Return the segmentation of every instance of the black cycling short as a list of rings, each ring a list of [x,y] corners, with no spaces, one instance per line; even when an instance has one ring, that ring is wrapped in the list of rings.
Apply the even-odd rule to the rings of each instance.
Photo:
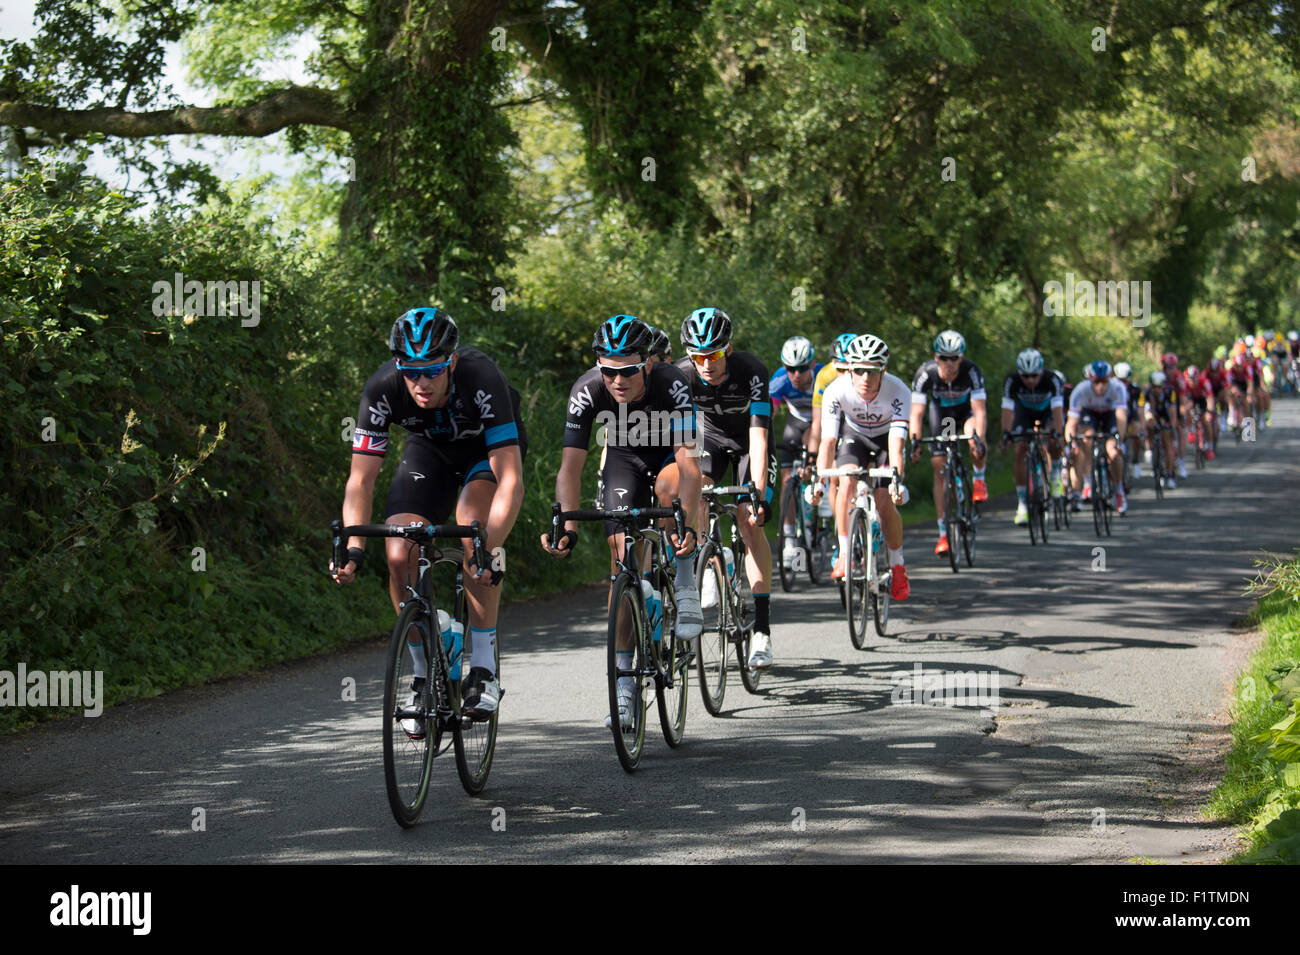
[[[973,416],[971,403],[946,407],[942,407],[932,400],[928,405],[929,433],[931,437],[940,436],[946,433],[962,434],[965,422]],[[934,448],[931,456],[943,457],[942,449]],[[951,426],[946,425],[946,419],[952,419],[953,423]]]
[[[489,465],[484,446],[480,442],[462,441],[437,444],[422,436],[413,434],[408,437],[402,458],[390,486],[386,507],[386,515],[405,513],[417,514],[430,523],[443,523],[453,515],[460,490],[464,485],[476,480],[497,481]],[[519,447],[522,459],[527,454],[527,438],[520,422],[519,429]]]
[[[657,505],[653,487],[662,468],[676,459],[674,453],[662,447],[645,448],[607,447],[604,465],[600,473],[601,490],[596,502],[597,508],[610,509],[625,507],[648,507]],[[621,531],[619,522],[605,521],[604,527],[606,538]],[[638,526],[647,527],[654,522],[647,518]]]
[[[888,433],[875,440],[861,435],[841,438],[837,447],[835,461],[836,467],[850,467],[875,468],[888,466]],[[890,481],[884,478],[868,478],[869,483],[876,488],[888,488]]]
[[[1191,403],[1196,414],[1205,414],[1208,410],[1208,398],[1205,396],[1191,397]]]
[[[1108,436],[1117,431],[1116,413],[1112,411],[1092,411],[1084,410],[1079,417],[1079,431],[1091,429],[1097,432],[1101,436]]]
[[[1017,405],[1014,410],[1014,417],[1010,433],[1015,440],[1028,440],[1028,436],[1025,432],[1032,431],[1036,424],[1045,431],[1052,427],[1053,418],[1050,409],[1046,411],[1036,411]]]
[[[779,449],[779,463],[782,468],[794,467],[800,463],[804,446],[804,440],[812,422],[798,420],[792,415],[788,415]]]
[[[733,483],[727,479],[734,463],[735,484],[740,486],[750,481],[750,463],[748,450],[740,452],[730,443],[720,443],[716,437],[708,432],[702,432],[700,445],[704,453],[701,463],[701,471],[705,482],[720,486],[726,486]],[[769,440],[765,499],[770,506],[774,497],[774,489],[779,476],[776,453]],[[748,495],[739,495],[737,501],[748,501]]]

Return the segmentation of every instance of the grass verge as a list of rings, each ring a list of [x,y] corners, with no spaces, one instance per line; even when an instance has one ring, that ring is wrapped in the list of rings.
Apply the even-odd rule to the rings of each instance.
[[[1226,818],[1242,826],[1249,848],[1229,861],[1237,863],[1300,863],[1300,726],[1296,698],[1300,691],[1300,572],[1300,558],[1267,558],[1260,562],[1262,571],[1252,590],[1263,595],[1251,618],[1264,632],[1264,640],[1238,678],[1233,711],[1233,743],[1226,760],[1226,775],[1205,808],[1217,818]]]

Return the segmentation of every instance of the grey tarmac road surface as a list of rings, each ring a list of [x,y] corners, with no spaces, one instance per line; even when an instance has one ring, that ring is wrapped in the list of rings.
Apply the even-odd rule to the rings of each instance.
[[[419,827],[403,832],[391,819],[384,792],[378,715],[383,649],[380,641],[335,655],[50,725],[0,742],[0,858],[25,863],[498,862],[742,861],[747,862],[1116,862],[1136,858],[1208,862],[1226,855],[1233,831],[1197,817],[1226,741],[1230,682],[1254,638],[1232,626],[1251,603],[1240,591],[1259,550],[1291,551],[1300,541],[1296,502],[1300,497],[1300,404],[1279,400],[1273,426],[1253,444],[1225,443],[1219,459],[1157,504],[1146,481],[1109,539],[1097,541],[1087,515],[1037,548],[1011,520],[1011,497],[986,504],[975,567],[955,575],[932,556],[933,527],[910,528],[906,544],[914,596],[893,609],[889,636],[854,651],[834,591],[806,585],[773,599],[775,665],[758,696],[747,695],[733,670],[721,719],[706,715],[694,684],[685,743],[671,752],[652,718],[640,771],[624,774],[605,728],[604,597],[599,587],[503,612],[505,695],[497,758],[484,796],[471,799],[461,790],[450,753],[435,762],[432,795]],[[894,705],[897,675],[919,665],[926,671],[997,673],[1000,707]],[[341,699],[347,677],[357,680],[357,702]],[[201,808],[206,829],[192,828]]]

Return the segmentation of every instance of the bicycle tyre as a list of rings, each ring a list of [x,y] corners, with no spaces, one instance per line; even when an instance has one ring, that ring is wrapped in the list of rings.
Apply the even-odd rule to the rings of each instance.
[[[479,795],[487,782],[495,752],[500,706],[500,701],[489,719],[484,721],[468,720],[459,715],[453,720],[453,740],[457,770],[464,789],[470,795]],[[471,636],[468,618],[468,604],[462,591],[458,597],[459,608],[456,615],[463,628],[464,635],[461,656],[462,675],[468,675],[467,661],[470,650],[468,643]],[[498,642],[494,647],[494,672],[500,681],[500,655]],[[459,712],[462,697],[460,687],[452,687]]]
[[[414,667],[407,648],[407,632],[415,626],[423,644],[427,639],[428,624],[418,600],[411,600],[401,610],[390,640],[382,710],[385,781],[390,807],[397,822],[405,829],[416,825],[428,794],[432,763],[441,739],[441,726],[437,716],[416,718],[416,726],[423,725],[424,731],[422,738],[412,740],[402,728],[398,714],[403,710],[407,688],[414,676]],[[426,679],[422,698],[416,708],[426,714],[433,709],[433,680]],[[435,662],[429,661],[430,670],[435,668]]]
[[[702,585],[705,574],[713,574],[718,603],[712,608],[702,609],[704,617],[696,657],[696,666],[702,701],[709,715],[717,716],[721,713],[727,681],[728,635],[725,564],[723,556],[710,539],[702,545],[697,563],[697,578]]]
[[[614,583],[610,603],[607,648],[607,676],[612,734],[620,763],[630,775],[637,767],[644,747],[645,724],[644,672],[646,665],[644,646],[646,641],[644,613],[638,600],[640,593],[639,582],[634,591],[631,578],[620,572]],[[616,656],[618,633],[631,627],[633,639],[633,672],[628,674],[634,681],[631,729],[623,730],[619,713],[617,688],[619,675]]]
[[[676,633],[676,602],[673,580],[661,570],[658,584],[663,610],[663,619],[660,644],[658,649],[660,658],[656,680],[656,698],[662,731],[667,744],[674,748],[680,744],[684,734],[689,698],[689,677],[692,661],[689,641],[679,638]],[[667,685],[670,677],[673,685]]]
[[[876,582],[874,588],[868,588],[874,625],[878,635],[883,637],[887,635],[887,627],[891,594],[892,581],[888,576],[890,568],[886,549],[882,547],[873,547],[872,570]]]
[[[1152,444],[1152,468],[1157,501],[1164,499],[1163,472],[1163,442],[1159,431],[1153,433]]]
[[[812,526],[808,529],[807,566],[810,582],[815,586],[819,586],[831,571],[830,550],[831,552],[830,536],[816,507],[814,507],[812,517]]]
[[[743,540],[737,539],[735,543],[735,577],[733,581],[736,615],[731,624],[743,686],[750,694],[759,694],[762,671],[750,668],[748,662],[751,652],[751,639],[753,631],[754,609],[750,588],[747,581],[745,565],[746,550]]]
[[[1109,474],[1109,461],[1104,459],[1099,474],[1100,485],[1102,492],[1099,497],[1101,505],[1101,513],[1106,537],[1111,536],[1111,510],[1110,499],[1112,491]]]
[[[980,514],[979,504],[973,500],[973,482],[966,470],[964,462],[959,458],[959,473],[962,479],[963,499],[963,515],[961,544],[967,567],[973,567]]]
[[[1036,546],[1037,542],[1035,511],[1038,506],[1038,490],[1036,476],[1039,468],[1034,460],[1035,449],[1031,446],[1026,477],[1027,479],[1026,498],[1028,510],[1028,531],[1032,546]]]
[[[1094,444],[1092,473],[1093,481],[1091,502],[1093,511],[1095,535],[1099,538],[1103,536],[1102,513],[1104,509],[1104,501],[1102,489],[1100,482],[1100,472],[1098,466],[1099,455],[1104,454],[1104,448],[1100,450]]]
[[[795,493],[795,479],[793,475],[785,483],[780,513],[782,522],[778,530],[778,562],[780,582],[784,592],[791,592],[797,575],[793,567],[788,567],[785,558],[786,545],[785,528],[785,516],[791,513],[790,508],[798,508],[801,502]],[[796,518],[797,539],[803,544],[802,529],[802,514]]]
[[[963,530],[958,496],[956,490],[956,467],[950,463],[946,468],[945,483],[945,526],[948,537],[948,556],[952,572],[957,573],[959,569],[960,549]]]
[[[851,641],[855,649],[862,650],[866,645],[866,630],[870,585],[870,576],[874,570],[874,541],[869,535],[863,510],[856,507],[850,517],[850,536],[845,578],[847,622]]]

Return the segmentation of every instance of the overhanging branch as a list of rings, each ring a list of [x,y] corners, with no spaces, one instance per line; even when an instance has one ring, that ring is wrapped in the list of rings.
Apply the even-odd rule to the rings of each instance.
[[[178,107],[173,109],[137,112],[108,107],[77,110],[15,102],[0,101],[0,125],[33,127],[48,133],[78,137],[97,132],[125,138],[137,138],[181,134],[197,134],[262,137],[294,125],[316,125],[351,131],[352,119],[332,91],[310,87],[293,86],[275,92],[261,100],[240,106],[224,107]]]

